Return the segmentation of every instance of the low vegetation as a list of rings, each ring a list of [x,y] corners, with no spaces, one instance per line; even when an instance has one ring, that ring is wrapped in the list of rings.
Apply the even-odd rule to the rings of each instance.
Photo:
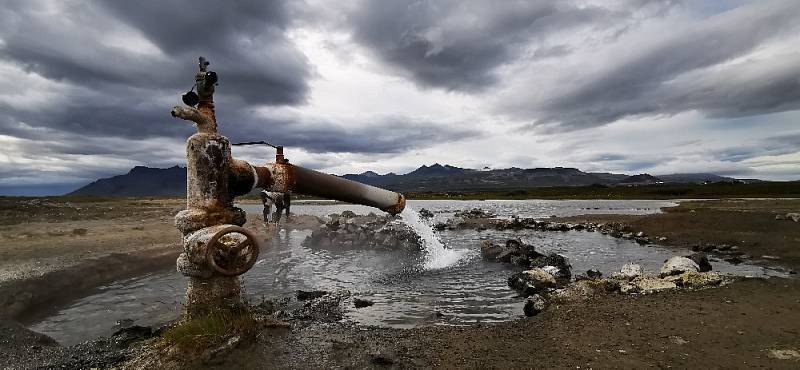
[[[209,349],[223,344],[234,336],[242,338],[254,336],[262,326],[251,312],[244,310],[233,311],[229,310],[218,310],[204,315],[190,318],[179,322],[165,330],[160,336],[159,342],[155,345],[166,347],[176,347],[180,352],[201,353]]]
[[[698,199],[721,198],[787,198],[800,197],[800,181],[788,182],[721,183],[699,184],[666,184],[631,186],[607,186],[603,185],[579,186],[540,187],[505,191],[495,191],[491,190],[471,192],[417,192],[405,194],[410,199],[444,199],[467,200],[500,199]]]

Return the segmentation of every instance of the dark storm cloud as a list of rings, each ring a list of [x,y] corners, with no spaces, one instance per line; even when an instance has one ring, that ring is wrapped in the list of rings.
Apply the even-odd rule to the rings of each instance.
[[[200,54],[210,58],[213,67],[223,78],[228,94],[235,94],[247,102],[265,104],[294,104],[303,101],[308,90],[307,81],[310,75],[310,66],[305,57],[288,38],[285,32],[288,26],[287,12],[282,1],[244,1],[230,2],[190,0],[174,1],[139,1],[67,2],[57,3],[58,11],[47,8],[53,6],[25,0],[5,4],[0,12],[3,59],[10,60],[47,77],[103,90],[107,84],[123,84],[130,87],[184,90],[191,86],[191,73]],[[138,35],[157,48],[155,53],[135,49],[148,46],[136,44]],[[103,36],[115,35],[116,31],[120,39],[100,42]]]
[[[482,136],[482,132],[473,128],[444,125],[421,118],[398,116],[371,117],[369,122],[342,122],[323,117],[310,117],[299,115],[295,116],[258,119],[246,116],[246,112],[240,112],[226,120],[235,127],[226,126],[220,129],[229,134],[232,141],[242,141],[265,140],[279,145],[302,148],[312,153],[333,152],[366,153],[370,154],[387,153],[397,153],[417,148],[423,148],[444,142],[452,142]]]
[[[171,106],[163,102],[145,100],[136,104],[127,104],[125,99],[99,98],[86,100],[82,105],[71,107],[53,106],[34,111],[16,110],[0,104],[0,132],[20,138],[48,142],[49,150],[63,154],[94,154],[127,155],[132,151],[141,150],[141,146],[149,140],[186,138],[196,131],[190,123],[169,116]],[[260,115],[236,99],[217,101],[218,108],[217,115],[220,131],[235,141],[269,140],[288,147],[301,148],[311,152],[394,153],[416,148],[421,148],[445,141],[449,142],[481,136],[483,132],[467,127],[453,127],[424,119],[400,116],[372,117],[370,122],[346,122],[324,117],[310,117],[302,115]],[[48,122],[48,128],[34,127],[20,122]],[[157,152],[148,152],[143,154],[157,160]]]
[[[675,156],[660,155],[624,154],[618,153],[601,153],[590,155],[584,158],[579,158],[584,162],[595,163],[599,163],[605,168],[612,168],[616,171],[639,171],[657,166],[658,165],[675,159]]]
[[[599,29],[614,29],[623,33],[636,13],[644,11],[659,14],[674,5],[677,1],[652,1],[642,0],[623,2],[622,6],[615,9],[589,5],[571,1],[538,1],[534,2],[465,0],[435,1],[404,0],[400,1],[364,1],[350,16],[355,40],[366,46],[384,62],[424,86],[467,91],[482,90],[498,82],[497,68],[514,61],[530,50],[532,59],[563,55],[569,52],[567,47],[541,45],[531,48],[552,35],[582,25],[593,31]]]
[[[763,2],[716,16],[685,29],[627,51],[632,56],[610,61],[607,66],[561,90],[556,89],[546,101],[536,104],[520,99],[516,104],[517,113],[536,121],[532,126],[557,124],[558,129],[568,130],[597,126],[631,116],[656,115],[669,115],[696,109],[713,118],[729,118],[800,109],[800,56],[796,54],[776,56],[736,63],[734,59],[746,55],[765,43],[797,32],[797,20],[800,16],[800,4],[790,1],[785,2]]]
[[[775,136],[749,142],[744,142],[738,146],[725,148],[713,152],[710,156],[721,161],[738,162],[761,156],[773,156],[782,155],[800,152],[800,132],[779,136]]]
[[[57,101],[33,109],[0,102],[0,133],[26,139],[51,142],[51,150],[60,154],[87,154],[128,155],[130,148],[153,138],[185,138],[193,132],[192,126],[168,116],[171,105],[180,104],[179,96],[192,84],[198,54],[206,55],[221,78],[216,96],[221,130],[238,141],[270,137],[288,146],[299,147],[311,152],[334,151],[344,152],[391,153],[477,135],[475,130],[451,129],[431,122],[404,117],[385,117],[361,129],[350,128],[349,123],[316,118],[293,117],[296,121],[273,117],[255,118],[252,112],[258,105],[295,104],[304,101],[311,67],[305,57],[285,34],[290,22],[285,4],[281,1],[253,1],[229,2],[187,1],[132,2],[106,1],[91,3],[65,2],[54,5],[28,1],[14,1],[0,10],[2,60],[66,85]],[[102,42],[102,36],[118,32],[115,42]],[[120,138],[131,141],[123,144],[108,138]],[[152,153],[150,162],[159,160]],[[129,42],[132,46],[114,43]],[[133,50],[137,45],[145,50]]]

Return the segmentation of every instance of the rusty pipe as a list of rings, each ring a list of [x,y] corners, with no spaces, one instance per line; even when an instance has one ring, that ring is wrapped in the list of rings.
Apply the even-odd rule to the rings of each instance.
[[[268,191],[284,192],[288,191],[351,203],[374,207],[393,215],[402,212],[405,206],[405,198],[402,194],[312,170],[291,164],[286,161],[268,164],[264,166],[253,166],[243,160],[232,160],[232,175],[230,189],[234,192],[233,196],[245,194],[255,188],[261,188]]]
[[[405,199],[402,194],[335,176],[292,165],[286,164],[289,168],[293,179],[292,190],[300,193],[312,195],[358,204],[374,207],[394,215],[401,212],[405,206]]]

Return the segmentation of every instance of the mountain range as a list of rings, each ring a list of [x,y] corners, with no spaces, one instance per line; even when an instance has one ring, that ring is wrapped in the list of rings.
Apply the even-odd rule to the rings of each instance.
[[[406,174],[387,173],[383,175],[370,171],[354,174],[346,174],[341,177],[348,179],[401,192],[454,191],[484,191],[522,189],[532,187],[606,185],[612,186],[641,185],[664,183],[693,183],[738,181],[733,178],[704,173],[674,174],[654,176],[647,174],[639,174],[631,176],[623,174],[583,172],[577,169],[560,167],[523,169],[517,168],[476,170],[443,165],[437,163],[430,166],[424,165]],[[164,169],[136,166],[126,174],[97,180],[68,194],[86,196],[184,196],[186,187],[186,168],[177,166]]]

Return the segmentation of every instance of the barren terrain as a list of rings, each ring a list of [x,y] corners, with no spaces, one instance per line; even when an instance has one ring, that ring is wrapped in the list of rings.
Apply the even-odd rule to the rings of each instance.
[[[360,327],[342,323],[309,323],[264,329],[254,342],[242,343],[230,353],[214,360],[218,368],[261,368],[266,364],[279,368],[383,367],[504,368],[547,368],[552,367],[611,368],[673,367],[738,368],[748,367],[793,368],[800,366],[800,284],[797,279],[740,280],[720,288],[644,295],[600,295],[586,301],[552,306],[537,317],[494,325],[459,327],[424,327],[408,330]],[[180,235],[172,224],[172,215],[183,207],[183,200],[159,199],[82,200],[53,198],[21,199],[4,198],[0,200],[0,292],[3,299],[2,314],[20,320],[34,318],[106,282],[151,270],[171,268],[179,250]],[[723,200],[686,202],[661,214],[642,216],[581,216],[568,219],[626,223],[653,236],[665,236],[664,243],[682,250],[705,244],[730,244],[764,264],[779,265],[797,270],[800,265],[800,224],[787,220],[775,220],[775,215],[799,210],[799,200]],[[0,365],[7,366],[14,353],[9,349],[10,357],[0,358]],[[33,367],[41,365],[14,362],[14,366]],[[200,366],[194,362],[180,366]]]

